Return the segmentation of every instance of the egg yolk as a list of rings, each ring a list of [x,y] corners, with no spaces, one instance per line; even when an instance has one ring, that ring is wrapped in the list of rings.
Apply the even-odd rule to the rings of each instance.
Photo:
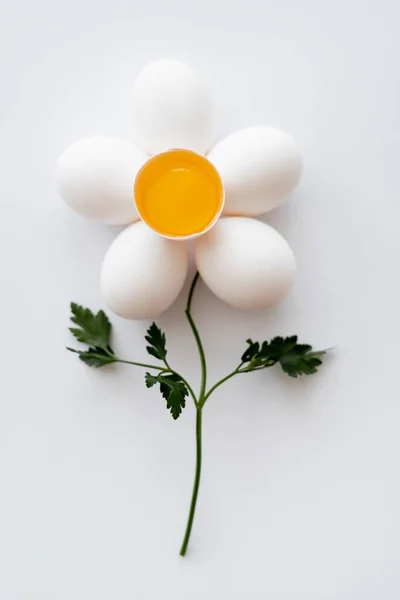
[[[158,233],[169,237],[186,237],[204,232],[213,224],[221,211],[224,199],[224,192],[221,179],[215,167],[204,157],[188,150],[170,150],[155,156],[147,161],[138,174],[135,182],[134,191],[136,207],[141,218],[154,230]]]

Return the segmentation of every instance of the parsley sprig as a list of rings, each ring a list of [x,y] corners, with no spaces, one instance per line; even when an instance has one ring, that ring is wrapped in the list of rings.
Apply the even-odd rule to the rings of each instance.
[[[327,351],[313,351],[312,346],[307,344],[297,344],[297,336],[285,337],[287,338],[277,337],[273,338],[270,342],[265,341],[261,344],[250,339],[247,340],[248,347],[242,356],[242,362],[247,367],[241,372],[249,372],[266,368],[279,364],[285,373],[292,377],[296,378],[300,375],[309,375],[317,372],[317,367],[322,364],[322,357]]]
[[[167,354],[165,333],[153,322],[149,328],[145,337],[147,344],[146,349],[149,354],[163,362],[165,366],[149,364],[133,361],[123,360],[116,355],[110,344],[112,326],[108,318],[102,310],[95,314],[89,309],[71,302],[71,321],[79,327],[70,327],[71,332],[78,341],[90,346],[86,349],[81,350],[68,347],[69,351],[77,353],[79,357],[87,366],[99,368],[112,363],[123,363],[152,369],[160,372],[155,376],[147,372],[145,376],[145,383],[148,388],[160,383],[160,391],[173,418],[177,420],[186,404],[185,399],[190,392],[193,398],[197,402],[193,391],[184,378],[171,368],[166,359]]]
[[[194,336],[199,353],[201,369],[201,382],[199,394],[196,395],[186,379],[171,367],[167,359],[167,345],[165,333],[153,322],[148,329],[145,337],[147,353],[162,364],[150,364],[122,359],[115,352],[111,344],[112,326],[106,314],[101,310],[95,314],[89,309],[71,302],[71,320],[74,326],[69,329],[76,340],[86,346],[82,349],[68,348],[71,352],[77,353],[81,361],[90,367],[100,368],[115,363],[122,363],[145,368],[145,384],[147,388],[158,386],[161,395],[173,419],[178,419],[186,405],[186,399],[191,395],[196,409],[196,466],[194,483],[187,525],[180,553],[183,557],[186,552],[192,528],[200,481],[202,448],[202,413],[205,403],[218,387],[233,377],[278,366],[289,376],[295,378],[316,373],[322,363],[322,359],[326,351],[314,351],[311,345],[298,343],[298,336],[282,337],[275,337],[269,341],[257,342],[247,339],[247,346],[241,357],[239,365],[207,390],[207,371],[205,354],[200,335],[191,312],[191,306],[194,293],[199,277],[196,273],[189,292],[185,313]]]

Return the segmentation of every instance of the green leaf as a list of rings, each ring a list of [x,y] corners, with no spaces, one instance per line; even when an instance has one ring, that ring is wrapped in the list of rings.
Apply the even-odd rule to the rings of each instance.
[[[271,342],[263,342],[261,349],[261,353],[262,357],[274,360],[279,360],[280,357],[292,351],[297,343],[297,336],[292,336],[284,338],[278,336],[272,339]]]
[[[161,375],[158,377],[160,384],[160,390],[167,403],[167,407],[170,411],[172,416],[175,420],[179,417],[183,409],[186,405],[185,399],[188,395],[188,391],[183,381],[175,373],[170,375]]]
[[[146,386],[148,388],[154,387],[153,386],[158,383],[158,379],[157,376],[154,376],[148,372],[146,372],[145,376],[145,380]]]
[[[151,355],[160,360],[164,361],[166,357],[167,353],[166,346],[166,339],[165,335],[157,325],[153,322],[149,328],[145,337],[145,340],[150,344],[146,348],[147,352]]]
[[[297,343],[297,336],[292,336],[284,338],[279,336],[274,338],[270,342],[265,341],[261,344],[248,340],[249,347],[242,357],[242,361],[247,363],[245,371],[251,371],[257,368],[266,368],[279,363],[285,373],[292,377],[297,377],[300,375],[308,375],[317,372],[317,368],[322,364],[322,357],[325,351],[317,352],[313,352],[311,345]]]
[[[188,391],[186,386],[178,374],[173,373],[166,375],[160,374],[156,377],[149,373],[145,373],[145,382],[147,387],[150,388],[159,383],[160,387],[160,391],[163,397],[166,401],[167,407],[170,411],[172,416],[175,420],[180,416],[183,408],[185,408],[186,402],[185,398],[188,396]]]
[[[322,364],[322,360],[314,355],[310,356],[306,354],[297,354],[293,353],[282,357],[279,361],[284,372],[290,376],[295,378],[301,375],[309,375],[317,372],[317,367]]]
[[[250,339],[246,340],[246,342],[249,346],[242,356],[241,359],[242,362],[246,362],[251,361],[251,359],[257,355],[259,351],[259,344],[258,342],[254,342]]]
[[[179,417],[186,403],[185,400],[185,396],[182,392],[182,390],[178,390],[174,388],[172,388],[169,395],[167,399],[167,407],[170,411],[173,418],[175,421]]]
[[[79,327],[70,328],[71,332],[79,342],[86,343],[91,347],[96,349],[100,348],[112,352],[110,345],[111,330],[112,326],[107,316],[102,310],[95,314],[89,309],[71,302],[71,310],[72,314],[71,321]]]
[[[87,366],[98,368],[116,362],[116,358],[106,353],[102,348],[96,347],[90,347],[87,351],[82,351],[67,347],[67,350],[78,354],[81,361],[83,361]]]
[[[85,350],[81,350],[66,348],[70,351],[78,354],[80,359],[88,366],[98,368],[116,362],[117,360],[110,346],[110,339],[112,326],[108,318],[102,310],[95,314],[87,308],[71,302],[71,320],[77,327],[70,328],[71,332],[79,342],[86,344],[90,347]]]

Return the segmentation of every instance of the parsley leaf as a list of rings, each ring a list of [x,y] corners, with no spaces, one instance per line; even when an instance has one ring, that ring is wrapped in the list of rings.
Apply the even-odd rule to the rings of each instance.
[[[251,360],[253,358],[259,353],[259,349],[260,347],[258,342],[254,342],[250,339],[248,339],[245,343],[249,344],[249,348],[245,351],[241,358],[242,362],[247,362]]]
[[[108,354],[101,348],[90,347],[87,351],[81,351],[71,348],[67,347],[67,350],[78,354],[80,360],[84,362],[88,366],[97,368],[113,363],[117,361],[116,357]]]
[[[297,343],[297,336],[292,336],[284,338],[278,336],[272,339],[271,342],[264,342],[262,345],[262,354],[264,358],[268,358],[278,360],[282,356],[289,353],[296,347]]]
[[[153,387],[154,385],[158,383],[158,379],[157,376],[154,376],[147,372],[146,371],[145,378],[146,387],[149,388]]]
[[[284,372],[290,376],[295,378],[301,375],[309,375],[317,372],[317,368],[322,364],[322,357],[325,353],[325,351],[312,352],[312,345],[297,343],[297,336],[292,336],[284,338],[278,336],[274,338],[269,342],[265,340],[261,345],[251,340],[246,340],[249,346],[242,356],[242,362],[247,364],[245,368],[246,373],[258,368],[266,368],[279,363]]]
[[[160,385],[160,390],[167,403],[167,407],[170,411],[172,416],[175,420],[179,417],[186,404],[185,398],[188,396],[188,391],[185,384],[180,379],[178,375],[172,374],[171,375],[161,376],[159,377]]]
[[[166,357],[167,353],[166,346],[166,339],[165,335],[157,325],[153,322],[149,328],[145,337],[145,339],[150,345],[146,347],[147,352],[151,355],[160,360],[164,361]]]
[[[70,328],[71,332],[79,342],[85,343],[90,347],[85,350],[79,350],[71,348],[66,348],[70,351],[78,354],[80,359],[88,366],[98,368],[117,361],[117,359],[110,345],[110,341],[112,326],[106,314],[100,310],[96,315],[89,309],[71,302],[71,321],[78,326]]]
[[[320,357],[323,353],[321,352],[317,354],[309,353],[294,353],[284,356],[280,359],[280,363],[283,370],[286,373],[290,376],[295,378],[300,375],[309,375],[317,372],[317,367],[321,365],[322,361]]]
[[[101,348],[112,352],[109,344],[111,335],[111,324],[105,313],[101,309],[96,315],[89,309],[71,302],[71,310],[72,314],[71,321],[79,327],[75,328],[73,327],[69,329],[79,342],[85,343],[92,347]]]
[[[146,387],[150,388],[159,383],[160,387],[160,391],[166,402],[167,407],[170,411],[173,418],[175,420],[179,417],[183,409],[186,405],[186,398],[188,395],[187,387],[178,374],[174,373],[166,375],[161,374],[157,376],[154,376],[147,372],[145,375],[145,379]]]

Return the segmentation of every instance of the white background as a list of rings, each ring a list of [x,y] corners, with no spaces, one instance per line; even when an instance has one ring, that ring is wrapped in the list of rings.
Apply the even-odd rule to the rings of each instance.
[[[1,305],[0,386],[0,600],[262,599],[281,600],[396,600],[400,597],[399,378],[400,235],[399,172],[399,11],[394,0],[301,0],[106,1],[2,0],[0,29],[1,181],[0,256]],[[129,88],[138,70],[150,60],[166,56],[189,62],[207,79],[214,93],[220,136],[246,125],[271,124],[291,131],[304,151],[305,175],[291,202],[266,217],[291,243],[298,260],[298,278],[292,295],[278,308],[262,314],[241,314],[218,301],[202,284],[195,296],[194,312],[205,342],[212,382],[237,365],[247,339],[294,333],[317,347],[337,346],[317,376],[293,381],[277,370],[245,376],[228,383],[211,400],[204,414],[204,470],[191,545],[185,560],[178,557],[191,491],[194,462],[194,410],[191,404],[177,422],[173,422],[157,392],[145,390],[142,371],[127,367],[91,371],[63,349],[71,340],[67,329],[70,300],[100,309],[99,270],[102,258],[117,231],[78,218],[61,203],[54,186],[54,164],[60,152],[76,138],[100,133],[131,138]],[[199,381],[198,356],[183,313],[185,294],[158,322],[167,332],[171,360],[196,386]],[[148,324],[115,319],[115,345],[126,358],[145,359],[143,334]]]

